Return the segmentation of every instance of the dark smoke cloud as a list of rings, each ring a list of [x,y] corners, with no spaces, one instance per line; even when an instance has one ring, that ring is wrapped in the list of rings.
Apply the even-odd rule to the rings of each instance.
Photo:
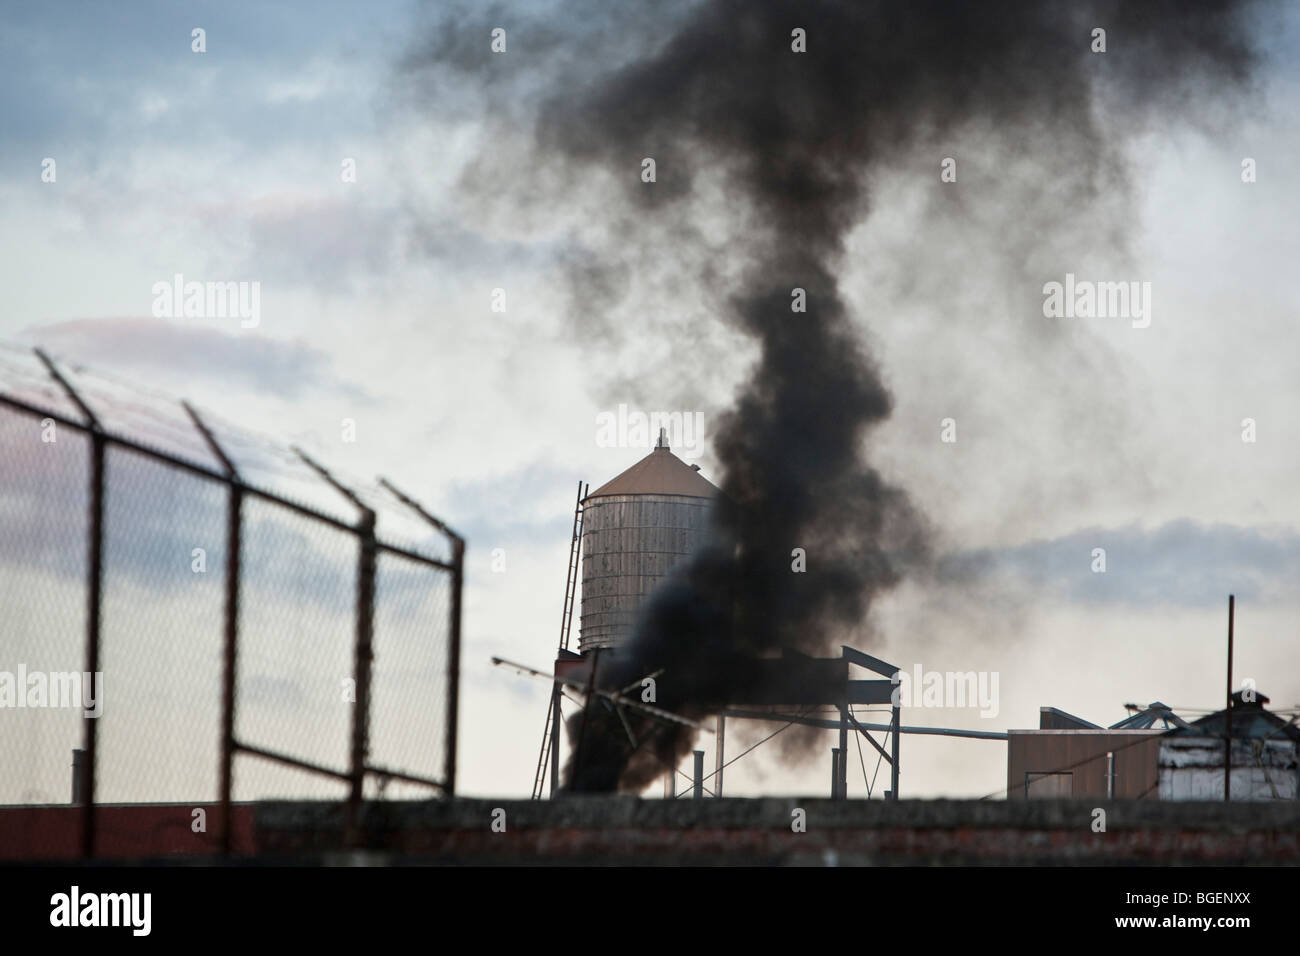
[[[566,278],[584,313],[609,307],[608,291],[632,286],[620,236],[654,236],[664,261],[717,293],[718,318],[753,349],[754,364],[714,436],[723,490],[712,544],[684,565],[649,600],[630,645],[601,663],[601,684],[621,687],[660,667],[659,705],[698,717],[720,704],[744,702],[755,678],[746,661],[787,647],[815,654],[858,632],[874,600],[912,569],[925,569],[931,535],[918,512],[866,462],[864,443],[891,411],[890,394],[854,326],[838,283],[848,233],[888,197],[873,195],[873,175],[889,164],[933,146],[925,176],[937,181],[942,145],[973,126],[1029,158],[1028,227],[1016,228],[1017,209],[1005,211],[1008,233],[1025,253],[1069,227],[1078,210],[1128,190],[1118,144],[1163,112],[1194,109],[1247,80],[1252,62],[1241,2],[1149,2],[1137,4],[803,2],[791,5],[724,0],[690,5],[611,33],[608,19],[588,9],[566,20],[574,32],[553,29],[532,38],[550,51],[537,88],[486,55],[487,20],[441,34],[433,56],[411,62],[439,77],[483,76],[486,101],[531,131],[522,150],[488,150],[465,179],[466,189],[527,205],[561,200],[537,191],[538,183],[580,183],[601,197],[595,233],[609,243],[574,255]],[[568,785],[575,790],[639,789],[690,748],[692,735],[627,715],[638,740],[653,736],[632,754],[621,718],[597,703],[585,731],[581,713],[571,722],[571,738],[580,741]],[[1129,104],[1124,130],[1099,123],[1096,106],[1102,91]],[[649,186],[638,179],[642,156],[655,158],[659,181]],[[1092,27],[1107,29],[1107,53],[1089,51]],[[791,573],[791,548],[807,549],[808,572]],[[791,313],[791,289],[806,289],[808,312]],[[590,46],[590,36],[618,37],[617,53]],[[807,53],[790,51],[794,28],[806,30]],[[455,46],[460,32],[483,57]],[[1114,222],[1100,241],[1122,241]]]

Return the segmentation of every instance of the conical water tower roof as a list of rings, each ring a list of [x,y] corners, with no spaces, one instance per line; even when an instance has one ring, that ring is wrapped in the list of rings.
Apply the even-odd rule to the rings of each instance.
[[[652,494],[661,495],[674,495],[707,498],[718,495],[719,489],[706,479],[694,468],[675,456],[661,436],[659,445],[646,457],[588,495],[589,498],[604,496]]]

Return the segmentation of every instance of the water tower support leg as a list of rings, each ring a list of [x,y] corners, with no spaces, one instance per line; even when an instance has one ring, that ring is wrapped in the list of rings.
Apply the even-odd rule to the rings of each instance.
[[[554,798],[559,788],[559,751],[561,714],[560,701],[560,684],[556,681],[553,686],[552,701],[552,706],[550,770],[550,796]]]
[[[847,799],[847,744],[848,714],[847,703],[841,705],[840,710],[839,741],[838,786],[837,799]]]

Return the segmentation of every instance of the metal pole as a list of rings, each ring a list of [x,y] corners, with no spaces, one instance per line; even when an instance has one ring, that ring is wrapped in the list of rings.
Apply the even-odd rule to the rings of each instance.
[[[1232,681],[1234,626],[1235,596],[1230,594],[1229,600],[1227,675],[1225,718],[1224,788],[1224,802],[1230,801],[1231,757],[1232,735],[1232,714],[1233,698]]]
[[[839,745],[839,751],[837,799],[847,799],[847,757],[848,751],[847,746],[848,714],[847,703],[843,703],[840,708]]]
[[[86,668],[92,682],[99,670],[103,562],[105,443],[103,435],[97,429],[91,433],[91,499],[90,510],[86,656]],[[92,858],[95,852],[96,838],[96,815],[95,811],[98,719],[94,717],[85,717],[83,743],[85,758],[82,850],[84,858]]]
[[[716,779],[715,788],[715,796],[723,797],[723,773],[725,762],[725,715],[719,714],[717,718],[716,736],[717,740],[716,747],[715,775]]]
[[[448,668],[448,708],[445,753],[446,796],[450,797],[455,795],[457,755],[459,687],[459,668],[463,603],[465,541],[449,529],[447,533],[452,544],[453,557],[451,629]],[[556,708],[558,712],[558,698]]]
[[[375,582],[378,547],[376,536],[376,513],[356,493],[339,482],[329,471],[295,445],[291,450],[326,482],[355,505],[360,515],[357,525],[352,529],[359,539],[358,574],[356,596],[356,635],[354,657],[354,680],[356,696],[354,702],[349,773],[350,791],[345,807],[344,840],[346,847],[360,846],[360,813],[363,799],[369,733],[371,672],[373,660],[373,637]],[[449,693],[453,708],[455,700],[454,683]],[[438,520],[426,515],[426,519],[438,524]],[[458,649],[453,647],[453,660]],[[453,594],[453,607],[457,597]]]
[[[360,539],[357,587],[356,639],[354,665],[354,675],[356,695],[353,714],[350,765],[350,791],[346,811],[346,841],[348,846],[358,846],[360,842],[360,813],[364,789],[365,767],[368,751],[371,668],[373,657],[373,620],[377,547],[375,536],[376,514],[367,508],[363,513],[357,529]]]
[[[832,764],[831,797],[832,800],[838,799],[839,795],[840,769],[839,771],[840,755],[841,751],[837,748],[832,748]]]
[[[232,807],[236,676],[237,672],[238,614],[241,568],[243,491],[238,471],[200,415],[187,401],[181,404],[213,454],[223,466],[229,486],[229,497],[225,577],[226,589],[224,614],[225,622],[221,711],[221,742],[219,776],[221,815],[220,851],[224,855],[231,854],[233,839]]]
[[[1113,799],[1114,793],[1114,752],[1107,752],[1107,800]]]
[[[701,750],[696,750],[692,752],[694,757],[693,780],[694,785],[693,792],[693,799],[702,799],[704,795],[703,786],[703,770],[705,753]]]
[[[810,718],[795,714],[744,710],[728,706],[725,711],[728,716],[735,718],[783,723],[792,723],[825,729],[838,730],[839,719]],[[904,726],[899,729],[905,734],[944,736],[962,738],[1007,741],[1006,732],[968,730],[957,728],[914,726]],[[860,722],[850,714],[850,723],[868,731],[881,731],[886,737],[894,730],[894,721],[882,724]],[[890,759],[890,754],[884,753],[885,759]],[[872,746],[881,746],[872,740]]]
[[[598,646],[593,652],[586,690],[586,697],[583,710],[583,715],[573,761],[570,784],[572,788],[579,778],[584,752],[584,746],[588,724],[591,718],[591,706],[595,695],[596,677],[600,654],[602,649]]]
[[[75,747],[72,751],[72,782],[71,803],[78,806],[84,802],[82,793],[84,778],[84,751]]]
[[[90,514],[88,537],[87,623],[85,665],[92,681],[99,672],[100,633],[102,595],[106,441],[97,417],[45,352],[38,348],[33,351],[84,418],[91,439],[90,486]],[[96,816],[95,812],[97,743],[97,717],[85,717],[83,725],[84,774],[83,779],[82,847],[84,857],[93,858],[96,842]]]
[[[242,490],[238,484],[231,482],[230,491],[226,563],[225,629],[223,655],[223,682],[221,708],[221,741],[220,793],[222,826],[221,851],[225,856],[231,854],[233,839],[232,809],[236,679],[237,671],[238,616],[241,563],[242,529]]]
[[[553,684],[552,701],[552,723],[550,745],[551,751],[550,762],[550,796],[554,798],[559,788],[559,755],[561,708],[561,693],[560,686],[557,681]]]
[[[893,733],[891,748],[891,794],[890,799],[898,800],[899,776],[899,761],[901,726],[901,708],[896,705],[893,709],[892,725]]]
[[[847,799],[848,730],[849,711],[848,706],[848,678],[849,670],[848,651],[847,647],[842,647],[842,655],[845,660],[844,670],[845,676],[845,685],[843,691],[843,697],[840,704],[839,749],[840,755],[838,763],[838,799]]]

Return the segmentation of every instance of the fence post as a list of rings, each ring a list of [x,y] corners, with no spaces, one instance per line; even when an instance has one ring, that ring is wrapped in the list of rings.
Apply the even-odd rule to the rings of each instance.
[[[183,407],[213,454],[221,462],[228,481],[229,493],[226,564],[225,622],[221,711],[221,740],[219,776],[221,819],[220,853],[227,856],[231,854],[233,841],[232,808],[236,677],[237,673],[238,621],[241,567],[243,489],[238,471],[194,408],[187,402],[181,402]]]
[[[91,434],[91,491],[89,545],[86,668],[92,682],[99,671],[103,567],[105,440],[97,427]],[[97,754],[97,737],[98,717],[86,716],[84,720],[83,749],[85,753],[84,763],[83,856],[88,859],[94,857],[96,842]],[[99,694],[105,693],[101,682]]]
[[[444,766],[444,792],[446,796],[454,796],[457,758],[459,669],[465,544],[465,540],[442,521],[431,514],[420,504],[381,476],[377,480],[379,485],[389,491],[396,499],[409,508],[446,537],[452,545],[452,586],[448,665],[448,710],[445,723]]]
[[[330,472],[299,448],[293,447],[293,451],[324,480],[355,505],[361,515],[354,530],[359,539],[359,551],[356,608],[356,633],[354,659],[355,696],[352,727],[349,776],[350,790],[345,808],[344,841],[347,848],[360,845],[360,812],[363,799],[368,747],[371,672],[373,657],[373,625],[376,567],[377,563],[376,514],[356,493],[339,482]]]
[[[452,536],[453,554],[452,599],[448,672],[449,687],[448,712],[446,724],[445,768],[446,796],[451,797],[455,794],[457,751],[458,719],[459,660],[460,654],[465,542],[458,536]]]
[[[85,667],[93,683],[99,670],[103,567],[104,511],[105,437],[97,417],[45,352],[36,347],[34,353],[85,418],[91,441],[90,468],[90,506],[88,543],[87,629],[85,655]],[[82,854],[86,859],[94,856],[96,841],[96,822],[97,717],[85,716],[83,726],[84,767],[83,772],[84,800],[82,814]],[[102,683],[99,688],[100,695],[104,693]]]
[[[364,791],[365,769],[368,752],[371,670],[373,658],[373,620],[377,556],[375,511],[365,508],[358,524],[359,547],[354,672],[356,696],[353,714],[350,769],[351,785],[345,820],[345,841],[348,847],[360,846],[360,812]]]
[[[226,568],[225,629],[223,655],[223,684],[222,688],[220,794],[222,829],[220,848],[222,854],[228,856],[232,852],[233,832],[232,813],[236,678],[237,674],[238,616],[240,590],[242,529],[242,488],[235,482],[230,487]]]

